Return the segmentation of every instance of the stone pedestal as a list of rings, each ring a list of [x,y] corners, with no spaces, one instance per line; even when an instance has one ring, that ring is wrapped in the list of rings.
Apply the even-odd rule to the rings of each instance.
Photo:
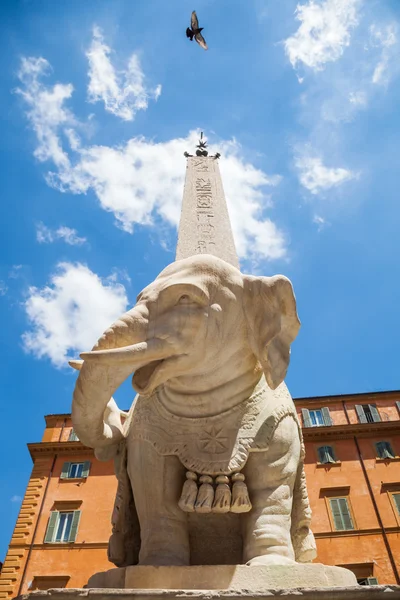
[[[290,565],[249,566],[241,565],[189,566],[185,567],[169,566],[134,566],[123,568],[115,568],[92,576],[87,584],[87,588],[116,588],[136,590],[207,590],[234,591],[258,594],[270,589],[321,588],[340,588],[358,585],[355,576],[349,569],[319,564],[296,564]]]
[[[282,600],[333,600],[400,600],[400,586],[388,585],[386,586],[358,586],[335,588],[298,588],[289,590],[279,589],[266,589],[262,592],[256,593],[245,590],[239,591],[213,590],[203,591],[178,590],[92,589],[55,589],[44,591],[37,591],[21,596],[16,600],[147,600],[271,600],[275,598]]]

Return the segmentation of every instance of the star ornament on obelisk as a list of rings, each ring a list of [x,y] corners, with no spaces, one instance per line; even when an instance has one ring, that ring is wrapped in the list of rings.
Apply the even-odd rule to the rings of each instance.
[[[219,154],[208,156],[207,143],[203,138],[203,131],[201,135],[196,152],[196,157],[185,152],[187,160],[187,166],[176,254],[176,260],[184,259],[197,254],[209,254],[219,257],[239,269],[239,264],[218,163]]]

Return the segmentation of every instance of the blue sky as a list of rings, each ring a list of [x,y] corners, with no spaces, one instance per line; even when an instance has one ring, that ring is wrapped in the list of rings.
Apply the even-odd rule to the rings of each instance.
[[[285,273],[294,284],[302,327],[294,346],[287,382],[294,397],[398,389],[399,275],[399,196],[400,6],[397,0],[209,0],[199,0],[195,7],[182,0],[131,2],[127,0],[45,1],[9,0],[1,4],[1,196],[2,200],[0,277],[3,451],[1,510],[0,559],[4,557],[32,465],[25,443],[42,439],[44,413],[69,412],[75,376],[66,365],[67,359],[86,349],[119,314],[133,304],[137,293],[173,260],[185,168],[184,150],[192,151],[198,131],[203,130],[212,148],[222,153],[220,165],[243,272],[259,274]],[[209,48],[207,52],[184,37],[192,8],[196,8]],[[130,405],[133,393],[127,384],[116,397],[123,408]]]

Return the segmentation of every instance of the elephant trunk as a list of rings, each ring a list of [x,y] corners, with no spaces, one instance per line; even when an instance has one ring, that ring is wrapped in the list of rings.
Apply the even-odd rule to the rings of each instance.
[[[92,360],[85,360],[78,368],[76,360],[71,362],[73,367],[80,369],[73,396],[72,409],[72,421],[74,429],[82,443],[93,448],[102,448],[120,441],[123,435],[120,412],[112,398],[113,393],[133,371],[135,367],[129,361],[118,365]],[[148,318],[147,309],[142,305],[130,310],[113,324],[101,337],[95,345],[93,351],[103,351],[130,346],[134,344],[142,345],[147,336]]]

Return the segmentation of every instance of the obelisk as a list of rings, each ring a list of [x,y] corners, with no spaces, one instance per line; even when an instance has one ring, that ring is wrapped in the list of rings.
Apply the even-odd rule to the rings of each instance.
[[[239,269],[239,263],[236,250],[218,163],[219,154],[209,156],[201,133],[201,137],[195,157],[185,153],[187,160],[187,167],[177,245],[176,260],[186,258],[198,254],[209,254],[219,257]]]

